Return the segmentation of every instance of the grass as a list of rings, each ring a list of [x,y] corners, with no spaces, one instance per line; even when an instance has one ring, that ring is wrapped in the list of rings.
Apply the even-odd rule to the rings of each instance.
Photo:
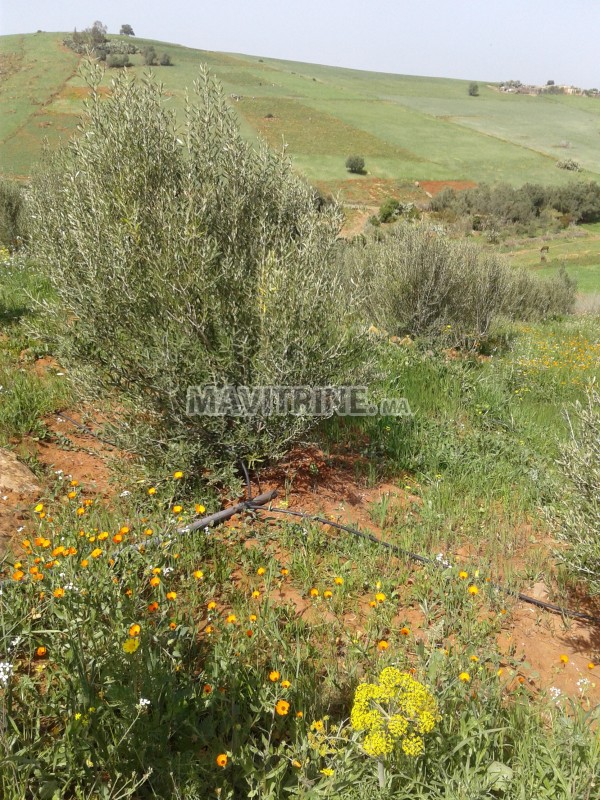
[[[504,95],[481,84],[479,98],[468,97],[468,81],[384,74],[198,50],[165,43],[135,39],[139,46],[150,44],[170,54],[174,67],[154,69],[171,95],[174,109],[183,109],[186,88],[192,85],[200,62],[208,63],[231,96],[245,136],[252,138],[259,132],[278,148],[284,137],[297,168],[313,181],[353,185],[343,166],[348,155],[355,153],[366,156],[369,177],[397,182],[421,180],[457,180],[559,183],[573,179],[554,165],[566,152],[583,163],[585,170],[577,178],[596,178],[600,172],[597,148],[598,101],[591,98],[542,96],[538,97]],[[0,58],[9,72],[0,94],[4,112],[0,140],[0,154],[6,173],[26,177],[40,154],[44,137],[52,147],[74,131],[82,99],[82,82],[74,73],[77,58],[62,46],[60,33],[0,37]],[[134,72],[144,72],[140,55],[132,57]],[[568,150],[558,147],[564,139],[571,142]],[[275,115],[269,123],[264,118],[268,112]]]
[[[32,367],[37,354],[42,355],[45,349],[38,344],[30,341],[21,331],[19,323],[32,315],[32,298],[48,297],[48,289],[31,264],[17,256],[11,258],[6,251],[0,251],[0,273],[2,277],[0,293],[0,389],[1,396],[0,411],[0,446],[27,435],[44,436],[46,432],[41,418],[69,404],[72,395],[64,376],[57,374],[59,370],[53,369],[46,375],[38,375]]]
[[[596,224],[585,224],[573,229],[569,229],[561,233],[537,238],[522,238],[505,241],[495,249],[506,255],[515,266],[526,267],[543,277],[552,277],[563,267],[570,276],[576,280],[578,291],[586,295],[597,293],[600,288],[600,227]],[[545,261],[541,260],[540,248],[545,244],[549,247]]]
[[[569,275],[577,281],[578,290],[585,294],[597,292],[600,287],[600,237],[593,236],[580,239],[569,239],[551,244],[546,262],[540,262],[539,246],[510,253],[511,261],[515,265],[527,267],[544,277],[550,277],[556,274],[563,267]]]
[[[447,798],[498,796],[592,800],[600,763],[596,715],[583,682],[577,699],[536,691],[531,671],[517,656],[498,649],[498,636],[510,632],[519,612],[512,598],[498,594],[489,581],[503,580],[519,590],[540,579],[556,587],[555,568],[544,544],[553,528],[540,509],[554,506],[563,494],[555,462],[559,442],[568,434],[560,411],[582,396],[586,382],[600,375],[598,320],[574,318],[535,326],[512,326],[498,331],[487,358],[458,358],[430,347],[377,344],[380,383],[372,387],[377,396],[407,397],[415,415],[409,420],[382,418],[324,423],[319,435],[332,460],[344,448],[357,455],[356,467],[365,482],[393,481],[411,502],[401,507],[384,494],[370,509],[371,517],[395,545],[449,561],[417,566],[367,542],[310,522],[244,517],[212,532],[176,537],[174,529],[220,507],[221,501],[177,473],[137,482],[125,471],[108,503],[65,473],[46,477],[44,495],[2,566],[4,581],[0,598],[1,794],[10,798],[104,797],[242,797]],[[423,755],[406,755],[401,735],[380,769],[353,708],[358,685],[375,682],[389,666],[430,689],[441,715],[422,737]],[[23,324],[33,311],[28,294],[48,295],[33,269],[5,257],[2,364],[9,387],[23,374],[31,406],[14,421],[4,410],[0,423],[15,437],[37,432],[33,421],[58,402],[56,375],[33,376],[17,356],[28,343]],[[557,682],[565,670],[557,656],[549,671]]]
[[[497,657],[492,639],[511,616],[485,588],[485,568],[479,572],[477,596],[468,589],[477,586],[451,566],[440,584],[437,568],[414,571],[408,594],[400,589],[410,574],[369,544],[343,540],[312,526],[243,524],[211,536],[184,537],[157,549],[151,546],[157,531],[172,532],[177,515],[183,523],[197,512],[183,500],[179,514],[170,512],[181,495],[172,477],[162,480],[150,504],[138,490],[133,505],[113,503],[110,515],[99,504],[85,500],[85,488],[62,479],[36,513],[36,535],[26,539],[0,604],[0,619],[13,673],[6,683],[4,751],[1,785],[6,796],[21,797],[31,790],[38,797],[85,791],[93,798],[105,791],[121,797],[207,796],[280,798],[292,791],[299,797],[351,796],[454,798],[494,782],[492,763],[499,763],[515,795],[526,786],[541,797],[590,797],[599,754],[585,700],[572,706],[536,699],[519,680],[520,665]],[[425,738],[426,755],[418,760],[400,753],[387,759],[380,790],[376,760],[360,749],[365,734],[347,723],[357,684],[374,679],[390,665],[428,684],[444,714]],[[402,607],[421,603],[429,643],[416,637]],[[124,544],[143,544],[143,554],[118,555]],[[31,573],[36,557],[55,565]],[[575,731],[579,742],[575,759],[569,742]],[[542,792],[551,777],[553,794]],[[299,618],[296,603],[308,610]]]

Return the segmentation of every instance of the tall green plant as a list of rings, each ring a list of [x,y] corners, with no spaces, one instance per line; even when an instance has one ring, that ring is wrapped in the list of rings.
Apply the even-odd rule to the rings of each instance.
[[[570,547],[566,554],[561,554],[569,567],[580,577],[586,581],[594,593],[600,595],[600,394],[593,384],[589,387],[584,403],[576,403],[572,413],[568,415],[570,439],[561,449],[559,464],[572,489],[571,496],[562,516],[562,532]]]
[[[186,103],[183,125],[179,129],[162,88],[149,77],[137,81],[124,74],[113,81],[110,96],[101,99],[98,87],[102,72],[93,68],[88,77],[92,91],[78,136],[56,156],[51,167],[37,181],[33,192],[34,248],[59,298],[45,309],[45,330],[53,333],[59,357],[91,391],[114,389],[128,411],[122,432],[139,451],[172,462],[222,467],[241,457],[256,459],[274,457],[307,431],[314,420],[304,417],[193,417],[186,414],[186,391],[190,385],[326,385],[356,380],[364,354],[364,339],[355,322],[356,292],[349,292],[337,270],[334,249],[342,218],[336,206],[319,207],[314,191],[293,172],[290,162],[264,145],[255,148],[241,139],[234,115],[215,81],[203,69]]]

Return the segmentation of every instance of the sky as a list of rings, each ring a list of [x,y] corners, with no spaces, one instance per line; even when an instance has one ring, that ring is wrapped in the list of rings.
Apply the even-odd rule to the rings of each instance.
[[[0,34],[83,29],[100,19],[115,34],[122,24],[131,24],[137,36],[204,49],[403,74],[459,78],[494,82],[509,79],[540,85],[550,80],[583,88],[600,87],[600,59],[597,54],[600,31],[600,0],[409,0],[188,0],[0,0]]]

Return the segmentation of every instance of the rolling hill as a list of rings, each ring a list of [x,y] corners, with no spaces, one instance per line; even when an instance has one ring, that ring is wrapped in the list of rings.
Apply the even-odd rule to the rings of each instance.
[[[415,192],[414,181],[506,181],[516,185],[529,181],[559,183],[573,179],[573,174],[557,169],[556,162],[566,155],[581,162],[585,169],[576,178],[600,179],[600,100],[586,97],[513,95],[501,93],[495,86],[481,84],[479,97],[468,96],[468,81],[376,73],[235,54],[216,53],[135,38],[137,46],[151,44],[171,57],[174,66],[153,68],[156,75],[163,82],[175,109],[183,108],[186,87],[192,85],[199,63],[206,63],[219,78],[239,118],[243,134],[252,139],[258,132],[275,148],[287,143],[287,151],[301,173],[327,191],[340,191],[347,201],[379,203],[388,194]],[[0,37],[0,173],[25,178],[39,157],[46,138],[52,148],[73,133],[87,88],[77,71],[80,58],[62,44],[65,33],[40,33]],[[346,156],[356,153],[366,157],[367,176],[350,176],[345,169]],[[141,55],[132,56],[134,72],[144,72]]]

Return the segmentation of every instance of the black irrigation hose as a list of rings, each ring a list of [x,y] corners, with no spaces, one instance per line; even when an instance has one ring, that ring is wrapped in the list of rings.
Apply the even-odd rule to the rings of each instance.
[[[251,498],[247,501],[247,507],[253,510],[268,513],[276,513],[298,517],[333,527],[372,542],[391,551],[398,556],[403,556],[422,564],[431,564],[438,567],[438,562],[433,559],[412,552],[380,539],[373,535],[361,531],[355,528],[320,517],[297,511],[273,508],[267,509],[252,505]],[[600,618],[582,612],[566,609],[558,605],[537,599],[495,583],[490,583],[491,587],[505,594],[542,609],[568,617],[600,625]]]
[[[66,420],[79,429],[95,438],[99,441],[103,443],[118,449],[118,445],[115,443],[100,436],[87,426],[82,423],[78,422],[64,413],[62,412],[56,412],[57,418]]]

